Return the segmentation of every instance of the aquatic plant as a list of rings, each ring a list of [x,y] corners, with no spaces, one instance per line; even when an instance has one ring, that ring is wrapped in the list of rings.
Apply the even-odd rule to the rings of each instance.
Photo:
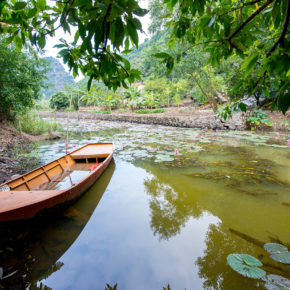
[[[259,267],[263,266],[262,262],[250,255],[246,254],[231,254],[227,256],[227,261],[230,267],[235,271],[245,277],[256,279],[261,279],[266,282],[265,287],[270,290],[281,289],[289,289],[290,285],[290,280],[284,277],[276,275],[271,274],[267,275],[265,271]],[[271,254],[271,258],[276,261],[282,263],[286,264],[290,264],[290,253],[288,250],[288,248],[281,244],[275,243],[265,243],[264,248],[267,252]]]
[[[271,254],[271,258],[274,260],[284,264],[290,264],[290,251],[288,251],[288,248],[283,245],[275,243],[266,243],[264,246],[264,248],[267,252]]]
[[[266,272],[258,267],[263,265],[259,260],[252,256],[247,254],[231,254],[227,257],[227,261],[231,268],[243,276],[250,278],[254,278],[257,279],[264,277],[266,274]]]

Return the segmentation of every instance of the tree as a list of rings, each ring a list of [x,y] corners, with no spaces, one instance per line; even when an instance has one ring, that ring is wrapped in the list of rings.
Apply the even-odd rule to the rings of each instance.
[[[173,46],[176,41],[186,42],[192,47],[201,46],[209,55],[208,63],[215,67],[223,60],[235,55],[240,57],[243,61],[241,68],[244,76],[235,83],[235,92],[243,92],[248,95],[257,93],[266,97],[269,103],[273,104],[272,109],[276,106],[284,113],[288,110],[290,102],[290,58],[289,54],[290,40],[289,28],[290,8],[290,0],[282,0],[227,1],[223,0],[218,2],[209,0],[201,1],[167,0],[163,0],[164,5],[169,9],[170,13],[162,17],[167,20],[166,26],[170,28],[172,32],[169,44]],[[185,51],[177,56],[163,55],[159,54],[164,60],[169,71],[173,70],[174,64],[187,52]]]
[[[61,110],[68,108],[70,104],[70,99],[69,95],[65,92],[60,91],[55,93],[51,96],[49,103],[52,109]]]
[[[127,88],[127,82],[131,83],[140,77],[140,73],[135,69],[131,69],[130,63],[121,55],[121,51],[124,53],[128,52],[130,47],[130,41],[133,46],[138,47],[138,31],[142,31],[142,26],[140,20],[135,16],[144,16],[147,12],[147,10],[140,8],[136,0],[108,0],[102,1],[80,0],[55,1],[55,5],[49,6],[46,0],[31,1],[26,2],[22,1],[1,1],[0,6],[0,32],[6,37],[6,44],[14,42],[19,50],[25,45],[26,40],[30,40],[31,44],[41,49],[45,48],[47,36],[55,36],[55,31],[59,29],[74,36],[74,41],[70,44],[64,39],[60,39],[60,43],[56,47],[60,48],[59,55],[63,58],[63,62],[69,66],[75,78],[80,72],[89,77],[88,84],[89,89],[93,79],[101,80],[110,88],[116,88],[121,85]]]
[[[39,98],[41,88],[46,75],[46,67],[45,62],[39,59],[34,55],[28,52],[24,53],[17,52],[13,46],[5,47],[2,46],[2,41],[0,41],[0,114],[7,117],[12,112],[23,112],[34,105],[34,100]]]

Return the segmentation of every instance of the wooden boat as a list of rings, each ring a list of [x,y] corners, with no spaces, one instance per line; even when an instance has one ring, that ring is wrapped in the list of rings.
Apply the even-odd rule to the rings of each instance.
[[[100,178],[98,179],[81,200],[55,215],[48,215],[41,219],[41,223],[38,219],[33,219],[29,222],[15,222],[12,228],[10,222],[7,226],[7,230],[1,231],[1,226],[7,223],[0,224],[0,250],[3,250],[0,260],[3,271],[3,277],[9,273],[16,273],[9,278],[1,280],[1,286],[5,289],[26,289],[28,284],[31,284],[30,289],[37,289],[36,285],[37,281],[41,281],[49,276],[53,273],[52,269],[57,270],[62,257],[75,241],[84,229],[98,205],[114,173],[115,167],[114,160],[112,160]]]
[[[88,144],[62,157],[21,176],[0,185],[0,222],[17,221],[31,219],[37,216],[43,215],[52,209],[58,208],[69,203],[78,198],[91,187],[106,168],[112,159],[114,147],[112,143],[105,143],[103,144]]]

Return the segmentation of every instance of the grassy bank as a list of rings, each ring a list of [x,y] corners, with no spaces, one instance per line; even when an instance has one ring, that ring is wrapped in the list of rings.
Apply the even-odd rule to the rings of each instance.
[[[24,114],[20,115],[19,114],[13,122],[14,127],[21,132],[23,132],[32,135],[38,135],[55,132],[60,132],[62,131],[62,127],[58,122],[45,120],[38,116],[39,115],[35,112],[31,111]]]

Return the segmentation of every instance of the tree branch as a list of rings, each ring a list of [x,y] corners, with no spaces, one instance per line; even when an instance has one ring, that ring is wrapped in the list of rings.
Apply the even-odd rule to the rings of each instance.
[[[252,14],[246,19],[238,29],[233,32],[227,40],[230,42],[232,38],[234,38],[248,23],[264,10],[267,6],[271,4],[274,0],[268,0],[268,1]]]
[[[287,5],[286,15],[285,18],[283,26],[283,29],[280,37],[279,38],[268,53],[267,52],[267,57],[271,55],[275,50],[277,47],[279,43],[283,43],[287,30],[289,22],[290,16],[290,0],[288,0]]]
[[[44,35],[47,35],[52,33],[61,27],[65,21],[70,11],[71,7],[69,8],[68,8],[63,18],[63,19],[57,27],[45,33]],[[74,2],[74,0],[69,1],[71,0],[69,0],[66,5],[70,2],[71,2],[71,3],[70,7]]]

